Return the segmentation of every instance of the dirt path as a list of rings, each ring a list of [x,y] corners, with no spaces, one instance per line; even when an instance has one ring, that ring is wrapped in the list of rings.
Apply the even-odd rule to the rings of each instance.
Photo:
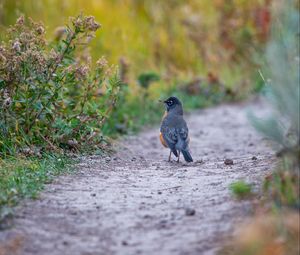
[[[253,184],[259,182],[269,169],[272,158],[272,152],[250,126],[245,116],[246,105],[223,106],[196,112],[186,118],[191,132],[191,149],[195,162],[191,164],[167,162],[168,152],[159,145],[157,128],[145,131],[136,137],[132,137],[122,141],[116,154],[103,159],[95,156],[84,159],[79,165],[79,170],[77,174],[59,178],[55,183],[48,185],[40,200],[25,202],[15,220],[15,228],[1,233],[3,240],[16,236],[20,237],[21,254],[56,255],[112,255],[134,255],[138,254],[157,255],[214,254],[222,238],[230,233],[234,224],[251,212],[250,202],[238,202],[233,199],[228,189],[230,183],[239,179],[245,179]],[[233,159],[234,164],[230,166],[224,164],[224,158]],[[257,160],[251,158],[257,156]]]

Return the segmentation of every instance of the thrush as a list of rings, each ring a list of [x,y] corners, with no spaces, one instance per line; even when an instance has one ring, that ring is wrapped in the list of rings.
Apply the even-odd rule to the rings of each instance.
[[[177,158],[178,163],[180,159],[180,154],[182,154],[186,162],[192,162],[193,160],[189,148],[189,141],[188,128],[186,123],[183,117],[183,109],[182,104],[178,98],[174,97],[171,97],[166,100],[162,102],[165,104],[166,109],[165,113],[163,117],[160,129],[160,140],[163,146],[170,149],[169,160],[170,162],[172,152]]]

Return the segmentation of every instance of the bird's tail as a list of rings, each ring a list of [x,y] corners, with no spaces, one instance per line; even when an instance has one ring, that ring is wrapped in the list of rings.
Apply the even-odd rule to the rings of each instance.
[[[193,162],[193,159],[189,151],[187,150],[183,150],[181,151],[183,155],[186,162]]]

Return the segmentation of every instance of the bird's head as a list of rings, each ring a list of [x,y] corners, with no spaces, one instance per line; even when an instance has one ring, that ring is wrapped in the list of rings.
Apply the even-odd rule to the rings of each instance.
[[[182,104],[178,98],[173,96],[172,96],[162,102],[165,104],[165,105],[167,112],[173,112],[173,111],[179,114],[183,114],[182,105]]]

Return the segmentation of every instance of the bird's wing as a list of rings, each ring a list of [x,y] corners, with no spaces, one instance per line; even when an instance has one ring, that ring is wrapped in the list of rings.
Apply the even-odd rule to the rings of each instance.
[[[179,135],[181,139],[186,140],[188,139],[188,129],[185,125],[185,127],[182,127],[177,130],[177,132]]]
[[[171,128],[166,126],[164,126],[161,128],[161,132],[164,140],[170,149],[171,149],[175,156],[177,156],[177,152],[175,148],[175,146],[178,140],[178,135],[175,128]]]
[[[189,139],[188,134],[188,129],[185,125],[184,127],[178,128],[176,131],[178,137],[178,141],[176,145],[176,148],[180,150],[187,150],[188,148]]]

